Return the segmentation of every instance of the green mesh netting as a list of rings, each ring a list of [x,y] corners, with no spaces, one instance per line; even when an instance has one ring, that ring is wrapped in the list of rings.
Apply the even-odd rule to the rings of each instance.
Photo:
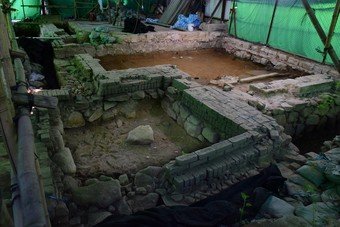
[[[34,7],[35,6],[40,4],[40,0],[23,0],[25,1],[19,0],[14,0],[16,1],[11,0],[10,2],[13,2],[12,8],[13,8],[17,11],[12,11],[11,14],[11,18],[14,20],[21,20],[27,18],[34,18],[40,15],[40,8]],[[27,5],[23,9],[22,5]]]
[[[268,45],[284,51],[322,62],[323,58],[323,50],[324,46],[306,12],[300,0],[279,0],[275,15]],[[272,17],[275,4],[275,0],[236,0],[236,36],[244,40],[266,44],[270,23]],[[308,0],[326,34],[328,34],[329,27],[331,22],[336,0]],[[337,24],[331,44],[332,44],[339,57],[340,55],[340,23]],[[234,21],[231,19],[230,30],[230,34],[235,35],[235,28]],[[333,64],[329,56],[327,56],[326,63]]]

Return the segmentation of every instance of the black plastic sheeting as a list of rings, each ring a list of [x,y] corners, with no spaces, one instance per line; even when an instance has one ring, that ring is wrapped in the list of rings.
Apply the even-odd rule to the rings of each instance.
[[[96,227],[123,226],[132,226],[136,227],[149,226],[175,227],[194,226],[219,226],[223,225],[228,226],[240,222],[240,213],[239,209],[243,207],[243,200],[241,196],[242,192],[250,196],[247,202],[253,206],[245,208],[245,213],[242,220],[252,220],[257,214],[262,205],[270,195],[274,195],[278,194],[280,190],[284,188],[284,183],[287,179],[282,177],[281,173],[276,165],[272,165],[262,171],[258,175],[254,176],[234,185],[218,194],[210,197],[188,206],[158,207],[143,211],[127,216],[110,216]]]
[[[31,62],[33,62],[39,64],[43,67],[42,73],[45,77],[49,89],[58,89],[60,88],[58,82],[56,74],[56,72],[54,64],[54,53],[53,48],[51,43],[47,41],[42,41],[37,39],[33,39],[24,37],[19,37],[18,42],[19,46],[23,48],[27,54]]]
[[[155,28],[152,26],[147,26],[141,22],[141,20],[134,17],[130,18],[126,18],[124,21],[124,27],[123,32],[126,32],[135,34],[146,33],[150,31],[155,31]]]

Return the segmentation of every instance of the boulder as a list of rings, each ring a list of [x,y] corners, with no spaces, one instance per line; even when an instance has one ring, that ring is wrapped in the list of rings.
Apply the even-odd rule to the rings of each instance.
[[[336,148],[335,148],[328,151],[323,154],[329,159],[329,160],[335,164],[340,164],[340,147]]]
[[[78,181],[74,178],[71,176],[66,175],[63,180],[64,190],[68,192],[72,192],[79,187]]]
[[[189,135],[193,137],[197,137],[201,134],[202,130],[202,127],[200,125],[192,124],[190,121],[186,120],[184,124],[184,127],[186,131]]]
[[[217,143],[219,140],[219,134],[215,132],[209,127],[205,127],[202,132],[203,137],[209,141],[211,143]]]
[[[294,206],[291,205],[285,201],[274,196],[270,196],[265,202],[262,206],[260,210],[260,213],[264,215],[268,215],[273,218],[278,218],[290,215],[293,215],[295,209]]]
[[[60,131],[59,130],[55,128],[51,128],[50,133],[51,141],[55,152],[58,152],[64,149],[65,146],[63,138]]]
[[[107,181],[103,182],[101,180],[100,182],[89,185],[88,186],[80,187],[73,191],[72,196],[73,194],[73,199],[77,204],[85,206],[89,206],[93,205],[95,206],[104,208],[109,206],[110,205],[114,202],[120,200],[122,197],[121,191],[121,187],[118,180],[115,180],[111,181]]]
[[[313,183],[318,187],[319,186],[323,183],[324,183],[326,179],[325,178],[322,173],[323,172],[319,172],[315,167],[307,165],[303,165],[305,166],[300,167],[296,172],[300,174],[300,175]]]
[[[124,174],[120,175],[118,179],[121,185],[124,186],[128,184],[129,184],[129,179],[127,175],[128,174]]]
[[[135,186],[138,187],[142,187],[146,188],[149,185],[153,187],[155,186],[154,178],[150,176],[143,173],[138,172],[135,176],[134,181]]]
[[[117,202],[117,210],[120,215],[131,215],[132,213],[131,209],[127,202],[126,201],[125,197],[123,198]]]
[[[325,169],[324,173],[327,179],[332,182],[338,185],[340,185],[340,165],[336,165],[332,163],[328,163],[327,167]]]
[[[56,153],[53,158],[55,162],[62,170],[65,174],[67,174],[72,175],[76,173],[76,166],[70,150],[69,148],[64,148],[64,149]]]
[[[132,201],[134,201],[133,206],[133,212],[141,211],[144,210],[152,208],[156,206],[159,198],[159,195],[156,193],[150,193],[144,196],[136,196],[136,198]]]
[[[139,126],[128,133],[127,142],[131,144],[147,145],[151,144],[154,140],[154,133],[150,125],[143,125]]]
[[[102,108],[99,108],[97,109],[92,113],[88,119],[89,122],[93,122],[99,119],[103,115],[103,111]]]
[[[340,201],[340,195],[338,195],[338,194],[335,187],[330,189],[329,189],[325,191],[321,194],[321,198],[323,202],[336,202]]]
[[[126,94],[122,94],[124,95],[114,96],[116,97],[110,97],[106,99],[107,101],[114,102],[121,102],[128,101],[130,98],[130,96]]]
[[[104,106],[103,104],[104,111],[106,111],[116,106],[117,106],[117,102],[114,102],[104,101]]]
[[[149,166],[139,171],[139,173],[142,173],[148,175],[152,177],[158,177],[162,170],[162,167],[154,166]]]
[[[64,127],[67,128],[76,128],[85,126],[85,120],[83,116],[80,112],[74,111],[69,115],[64,123]]]
[[[131,94],[132,99],[136,100],[140,100],[145,98],[145,92],[143,91],[137,91]]]
[[[316,202],[318,203],[314,203],[307,206],[301,206],[297,207],[295,211],[295,215],[304,219],[310,224],[314,226],[329,226],[328,223],[329,220],[339,218],[339,207],[335,206],[330,203]]]
[[[115,109],[112,108],[108,110],[103,113],[102,118],[103,121],[109,121],[115,118],[118,114],[118,110],[116,109]]]
[[[94,226],[98,224],[108,217],[112,215],[110,212],[106,211],[104,211],[100,212],[90,213],[88,216],[88,222],[89,226]]]

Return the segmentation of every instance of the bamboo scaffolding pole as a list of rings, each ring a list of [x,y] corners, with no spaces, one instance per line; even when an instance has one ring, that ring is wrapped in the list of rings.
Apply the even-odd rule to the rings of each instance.
[[[268,45],[270,38],[271,33],[273,24],[274,22],[275,17],[278,4],[278,1],[280,0],[276,0],[275,3],[272,15],[270,24],[269,29],[267,34],[266,45]]]
[[[17,142],[17,151],[16,172],[13,171],[12,180],[15,189],[12,190],[14,198],[19,197],[19,199],[15,199],[13,207],[13,213],[18,214],[16,218],[23,218],[17,222],[20,227],[20,223],[24,226],[50,226],[44,193],[41,180],[38,175],[40,171],[35,156],[35,149],[33,127],[29,116],[30,114],[30,107],[24,106],[19,106],[18,109],[19,117],[18,115],[17,133],[18,137]],[[20,58],[16,58],[14,61],[15,72],[18,82],[18,93],[27,94],[26,82],[23,66]],[[14,31],[10,21],[11,21],[10,15],[6,13],[7,28],[2,32],[8,33],[11,43],[11,47],[13,51],[19,51],[18,45],[15,39]],[[10,141],[16,136],[4,138],[6,141]],[[4,86],[0,91],[4,93],[6,87]],[[18,187],[15,187],[16,181],[18,182]],[[4,13],[1,10],[0,14]]]
[[[319,36],[324,45],[326,45],[327,39],[327,37],[315,14],[314,10],[311,7],[307,0],[301,0],[307,12],[307,13]],[[340,62],[338,57],[332,45],[330,43],[329,46],[327,50],[337,70],[340,72]]]
[[[327,37],[326,42],[324,49],[324,54],[323,63],[325,62],[327,55],[327,50],[329,47],[331,43],[331,41],[333,37],[335,28],[339,17],[340,9],[340,0],[337,0],[332,19],[329,30]]]

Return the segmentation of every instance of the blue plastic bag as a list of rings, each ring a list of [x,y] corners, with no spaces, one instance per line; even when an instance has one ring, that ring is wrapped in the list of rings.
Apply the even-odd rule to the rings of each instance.
[[[187,30],[188,28],[188,24],[194,24],[194,27],[199,27],[199,26],[201,23],[200,17],[196,14],[191,14],[187,17],[183,16],[185,15],[180,14],[177,21],[171,28],[181,29],[182,30]]]

